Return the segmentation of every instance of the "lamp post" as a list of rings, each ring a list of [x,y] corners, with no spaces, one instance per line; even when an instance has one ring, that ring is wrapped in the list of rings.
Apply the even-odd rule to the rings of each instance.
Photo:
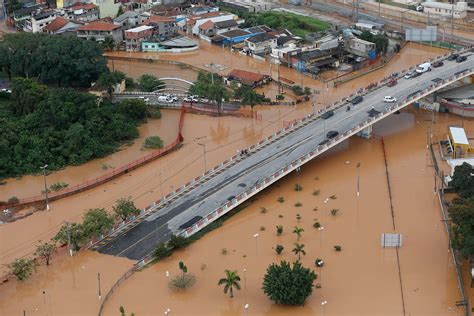
[[[101,299],[101,285],[100,272],[98,272],[98,297],[100,301]]]
[[[243,269],[244,275],[244,288],[245,294],[246,296],[247,289],[246,274],[246,270],[247,272],[246,268]]]
[[[321,305],[323,309],[323,315],[325,315],[325,304],[326,306],[328,302],[325,300],[326,301],[322,301],[321,304]]]
[[[50,207],[49,209],[48,192],[46,180],[46,169],[48,166],[47,164],[42,167],[39,168],[43,170],[44,182],[45,196],[46,206],[46,210],[49,211]]]
[[[360,162],[358,162],[356,166],[357,170],[357,197],[361,196],[360,195]]]
[[[248,303],[244,305],[245,312],[247,315],[248,311],[248,310],[250,306]]]
[[[257,233],[252,236],[255,238],[256,244],[256,255],[258,255],[258,240],[259,234]]]
[[[321,234],[319,235],[321,235],[320,238],[320,248],[322,248],[322,236],[323,238],[322,234],[324,229],[324,226],[322,226],[317,229],[319,230]]]
[[[198,145],[203,147],[204,155],[204,173],[205,173],[207,169],[206,154],[206,148],[205,144],[198,143]]]

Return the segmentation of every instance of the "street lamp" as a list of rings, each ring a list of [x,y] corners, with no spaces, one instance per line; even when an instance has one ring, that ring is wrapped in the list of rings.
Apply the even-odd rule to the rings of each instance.
[[[323,309],[323,315],[325,315],[325,306],[328,302],[325,300],[326,301],[323,301],[322,300],[321,305]]]
[[[358,162],[356,166],[357,170],[357,197],[361,196],[360,195],[360,162]]]
[[[198,143],[198,145],[203,147],[204,153],[204,173],[205,173],[207,169],[206,156],[206,148],[205,144]]]
[[[258,256],[258,240],[259,234],[257,233],[252,236],[255,238],[256,244],[256,253]]]
[[[98,295],[100,301],[101,299],[101,285],[100,272],[98,272]]]
[[[248,310],[250,306],[248,303],[244,305],[245,312],[247,315],[248,311]]]
[[[247,272],[246,268],[243,269],[244,275],[244,287],[245,295],[247,291],[246,278],[246,270]]]
[[[322,236],[323,238],[322,234],[324,229],[324,226],[322,226],[317,229],[321,232],[320,241],[320,248],[322,248]]]
[[[44,180],[45,196],[46,206],[46,210],[49,211],[50,207],[49,209],[48,192],[46,180],[46,169],[48,166],[47,164],[42,167],[39,168],[43,170]]]

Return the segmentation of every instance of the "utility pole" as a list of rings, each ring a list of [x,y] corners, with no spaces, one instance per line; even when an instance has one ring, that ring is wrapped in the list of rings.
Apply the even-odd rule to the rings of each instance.
[[[71,258],[73,255],[73,251],[71,245],[71,235],[69,222],[66,221],[66,226],[68,241],[68,245],[69,251]]]
[[[48,194],[48,190],[46,180],[46,169],[48,166],[47,164],[42,167],[39,168],[43,170],[44,182],[45,197],[46,205],[46,209],[48,212],[50,208],[49,207]]]
[[[101,299],[101,285],[100,272],[98,272],[98,295],[100,301]]]

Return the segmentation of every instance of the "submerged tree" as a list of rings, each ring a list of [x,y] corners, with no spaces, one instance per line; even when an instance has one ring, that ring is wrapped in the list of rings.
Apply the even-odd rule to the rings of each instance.
[[[32,273],[36,266],[36,262],[33,259],[29,258],[19,258],[21,259],[17,259],[8,265],[8,267],[13,275],[15,275],[18,280],[21,281],[26,280]]]
[[[43,258],[45,261],[48,267],[52,256],[56,249],[55,245],[53,243],[43,242],[40,241],[36,248],[35,255],[36,256]]]
[[[241,290],[240,283],[240,277],[234,269],[234,271],[226,270],[225,269],[225,274],[226,274],[225,278],[221,278],[218,282],[218,285],[224,285],[224,291],[225,295],[228,291],[230,295],[230,298],[233,298],[233,290],[234,286],[237,290]]]

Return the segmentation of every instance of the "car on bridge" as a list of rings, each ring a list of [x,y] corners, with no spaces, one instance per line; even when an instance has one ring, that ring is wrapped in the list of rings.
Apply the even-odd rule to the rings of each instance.
[[[459,56],[456,60],[457,63],[459,63],[463,62],[467,60],[467,56]]]
[[[452,61],[456,60],[459,56],[459,54],[454,54],[450,55],[447,59],[447,60]]]
[[[189,95],[185,97],[184,100],[186,102],[198,102],[199,100],[200,99],[196,96],[192,95]]]
[[[325,112],[322,116],[321,114],[321,118],[326,119],[328,119],[334,115],[334,112],[332,111],[329,111]]]
[[[414,71],[412,71],[408,73],[404,76],[405,79],[409,79],[417,77],[421,75],[421,73]]]
[[[329,131],[326,135],[327,138],[330,139],[337,137],[339,134],[339,132],[337,131]]]
[[[440,67],[444,65],[443,61],[435,61],[437,62],[433,62],[432,67],[436,68]]]
[[[397,80],[396,78],[392,78],[392,80],[391,78],[387,84],[388,87],[392,87],[396,85],[397,85]]]
[[[362,102],[363,101],[363,97],[361,96],[358,96],[354,97],[351,101],[352,105],[355,105]]]
[[[395,97],[391,96],[385,96],[383,100],[384,103],[393,103],[397,101],[397,99]]]
[[[150,99],[146,97],[142,96],[139,96],[139,99],[144,101],[146,103],[150,101]]]

